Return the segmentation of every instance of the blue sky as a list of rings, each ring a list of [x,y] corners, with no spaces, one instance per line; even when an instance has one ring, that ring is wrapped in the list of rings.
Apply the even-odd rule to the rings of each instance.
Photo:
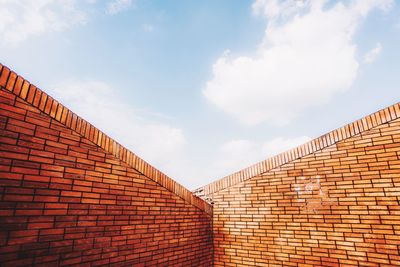
[[[206,184],[256,162],[300,144],[366,115],[399,101],[400,29],[400,4],[393,0],[300,1],[256,0],[184,1],[106,0],[102,1],[0,0],[0,60],[118,141],[171,177],[190,189]]]

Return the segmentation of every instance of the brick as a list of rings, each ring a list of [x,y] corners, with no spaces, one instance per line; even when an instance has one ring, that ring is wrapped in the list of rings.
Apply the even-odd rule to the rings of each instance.
[[[24,82],[21,89],[20,96],[22,99],[26,99],[26,98],[28,94],[29,86],[30,86],[29,82],[25,81]]]
[[[27,236],[29,237],[12,238],[9,239],[8,243],[9,245],[22,244],[29,243],[33,243],[37,241],[37,236]]]
[[[25,202],[29,202],[33,200],[33,196],[31,195],[6,195],[2,198],[6,201],[11,201],[18,202],[22,201]]]
[[[37,169],[28,168],[18,167],[12,167],[11,170],[11,172],[16,173],[26,174],[31,175],[37,175],[39,174],[39,170]]]
[[[28,229],[48,229],[53,227],[53,223],[29,223],[28,225]]]
[[[13,89],[17,78],[17,74],[15,72],[11,72],[8,77],[7,83],[5,87],[7,89],[10,91],[14,90]]]
[[[22,86],[24,81],[22,77],[18,76],[17,78],[13,89],[13,93],[19,96],[22,89]]]
[[[1,87],[5,87],[7,80],[10,74],[10,70],[6,67],[3,67],[1,72],[0,79],[0,85]]]

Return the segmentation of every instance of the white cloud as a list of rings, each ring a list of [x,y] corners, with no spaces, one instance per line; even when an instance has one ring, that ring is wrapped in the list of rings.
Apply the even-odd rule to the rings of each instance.
[[[259,142],[242,139],[231,140],[225,143],[220,147],[216,157],[215,164],[213,172],[221,176],[229,174],[242,169],[250,165],[273,156],[307,142],[311,140],[311,138],[306,136],[299,136],[301,137],[288,138],[280,137],[264,142]]]
[[[170,174],[174,174],[178,173],[179,164],[182,151],[186,143],[184,135],[181,129],[171,126],[164,122],[160,122],[158,118],[148,118],[150,114],[145,114],[141,111],[136,110],[116,97],[117,93],[113,88],[103,82],[95,81],[70,81],[54,86],[52,92],[54,96],[72,110],[97,127],[107,133],[113,138],[147,161],[164,171]]]
[[[132,4],[132,0],[113,0],[108,3],[106,9],[107,13],[113,15],[121,12],[130,8],[131,8]]]
[[[263,155],[270,157],[276,155],[280,153],[296,147],[307,142],[311,140],[311,138],[307,136],[301,136],[299,137],[291,138],[287,138],[279,137],[263,143],[262,148]]]
[[[72,27],[73,25],[86,23],[86,13],[78,8],[75,1],[62,0],[58,1],[54,0],[22,0],[18,1],[12,0],[0,0],[0,39],[2,42],[15,45],[33,35],[37,35],[53,31],[60,31]]]
[[[219,169],[221,173],[225,173],[225,174],[236,171],[256,162],[258,158],[259,160],[260,148],[256,142],[248,140],[239,139],[237,140],[232,140],[227,142],[222,145],[217,153],[218,160],[216,160],[217,170]]]
[[[382,47],[381,43],[378,42],[375,46],[375,47],[368,51],[364,56],[364,62],[367,63],[371,63],[375,61],[382,51]]]
[[[250,57],[246,56],[232,57],[225,54],[218,59],[213,66],[213,78],[206,83],[203,93],[208,100],[227,113],[233,116],[243,123],[251,125],[267,121],[278,124],[285,124],[303,112],[307,107],[321,105],[330,100],[333,96],[350,88],[358,73],[359,63],[356,58],[356,45],[352,39],[358,27],[371,10],[377,8],[387,10],[392,5],[392,0],[354,0],[346,3],[338,2],[328,7],[325,1],[292,1],[258,0],[253,5],[253,13],[265,15],[268,22],[263,42],[259,46],[256,56]]]
[[[156,115],[134,108],[132,104],[126,103],[118,97],[118,92],[106,83],[92,80],[80,81],[73,80],[47,87],[52,89],[48,92],[73,111],[106,133],[139,156],[187,187],[193,189],[206,183],[204,179],[214,178],[216,179],[241,169],[262,160],[308,141],[311,138],[305,137],[286,138],[282,137],[263,142],[240,139],[228,141],[215,150],[211,155],[209,151],[198,159],[211,165],[207,167],[200,166],[186,150],[188,144],[182,129],[173,125],[170,119]],[[208,157],[204,161],[203,157]]]

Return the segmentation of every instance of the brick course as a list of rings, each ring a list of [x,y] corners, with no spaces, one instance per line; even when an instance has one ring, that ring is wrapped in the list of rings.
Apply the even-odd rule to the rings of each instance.
[[[0,266],[7,266],[205,266],[211,266],[212,253],[211,224],[211,206],[174,181],[145,162],[43,92],[0,64]]]

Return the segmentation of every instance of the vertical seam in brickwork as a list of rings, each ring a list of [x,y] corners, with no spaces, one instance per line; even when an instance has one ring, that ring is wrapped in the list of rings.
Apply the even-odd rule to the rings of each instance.
[[[211,237],[210,237],[212,245],[211,262],[211,266],[214,267],[215,252],[214,239],[214,217],[212,213],[211,218]]]

